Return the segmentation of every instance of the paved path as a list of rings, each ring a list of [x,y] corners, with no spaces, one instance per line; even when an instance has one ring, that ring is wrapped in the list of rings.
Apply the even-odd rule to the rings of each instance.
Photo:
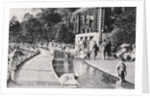
[[[48,86],[55,87],[59,87],[59,83],[56,75],[53,68],[51,63],[52,59],[51,55],[50,57],[47,50],[41,49],[40,48],[41,53],[37,56],[28,61],[24,64],[23,64],[21,68],[17,71],[15,76],[17,84],[22,86],[33,87],[31,86],[36,87],[50,87]]]
[[[104,60],[106,61],[100,60],[86,60],[86,63],[90,64],[92,66],[98,68],[98,69],[103,71],[113,76],[118,77],[116,73],[116,65],[117,65],[119,61],[117,60]],[[135,76],[135,72],[134,74],[135,70],[135,63],[133,62],[125,62],[125,63],[127,67],[127,73],[126,80],[129,82],[134,84]]]

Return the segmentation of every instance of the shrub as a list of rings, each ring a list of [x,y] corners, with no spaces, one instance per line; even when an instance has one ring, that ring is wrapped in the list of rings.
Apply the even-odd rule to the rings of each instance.
[[[117,28],[113,30],[111,34],[111,39],[112,43],[118,46],[122,44],[122,43],[133,44],[135,43],[135,33],[133,32],[134,33],[130,33],[122,29]]]
[[[132,44],[136,43],[135,42],[135,38],[136,28],[135,29],[136,25],[136,8],[131,8],[133,9],[129,9],[124,12],[120,14],[116,15],[113,25],[114,28],[111,33],[111,41],[118,46],[119,45],[123,43]]]

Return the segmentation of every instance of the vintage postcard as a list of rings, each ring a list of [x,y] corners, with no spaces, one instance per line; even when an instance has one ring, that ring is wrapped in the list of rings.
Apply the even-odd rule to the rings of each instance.
[[[142,82],[141,78],[142,72],[142,52],[143,14],[143,0],[123,1],[125,0],[117,1],[112,0],[102,1],[90,1],[54,2],[27,2],[5,3],[5,10],[3,50],[3,55],[2,86],[2,92],[9,93],[25,93],[72,94],[114,94],[118,93],[123,94],[139,94],[143,91],[141,90]]]

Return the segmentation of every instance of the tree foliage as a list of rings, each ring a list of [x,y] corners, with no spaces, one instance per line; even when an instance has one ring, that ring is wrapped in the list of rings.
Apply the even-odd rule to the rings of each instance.
[[[136,8],[132,8],[132,9],[126,11],[118,15],[117,16],[113,24],[114,29],[113,30],[111,34],[111,39],[113,43],[119,45],[123,43],[125,43],[134,44],[135,42],[135,37],[136,39],[135,34],[136,30],[135,32],[136,20]]]
[[[58,27],[58,30],[56,36],[56,41],[59,42],[69,43],[73,43],[74,41],[75,35],[71,32],[70,32],[68,27],[67,27],[66,23],[60,23]]]
[[[12,42],[18,42],[18,36],[20,35],[19,32],[21,30],[21,26],[20,23],[15,16],[11,18],[9,25],[9,32],[10,30],[9,35],[9,41]]]
[[[40,8],[36,9],[36,8],[32,10],[35,11],[39,10],[37,11],[39,12],[35,15],[34,15],[30,13],[25,13],[23,19],[24,20],[20,22],[15,18],[17,17],[13,17],[10,21],[10,27],[9,25],[10,30],[10,38],[13,38],[13,42],[19,42],[34,43],[32,44],[42,41],[50,42],[49,41],[57,39],[59,42],[61,41],[66,43],[71,42],[73,42],[74,35],[72,34],[71,27],[72,26],[70,21],[71,17],[73,11],[77,9],[78,8],[56,8]],[[60,36],[67,39],[62,40],[59,36]],[[11,39],[10,41],[12,41]]]

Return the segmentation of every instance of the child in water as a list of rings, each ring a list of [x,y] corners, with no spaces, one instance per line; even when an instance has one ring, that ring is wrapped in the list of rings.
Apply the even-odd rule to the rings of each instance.
[[[127,74],[126,70],[126,66],[124,62],[124,60],[125,59],[121,58],[121,61],[118,63],[116,68],[117,72],[118,75],[120,80],[119,79],[118,86],[122,86],[122,83],[125,82],[125,77]]]

